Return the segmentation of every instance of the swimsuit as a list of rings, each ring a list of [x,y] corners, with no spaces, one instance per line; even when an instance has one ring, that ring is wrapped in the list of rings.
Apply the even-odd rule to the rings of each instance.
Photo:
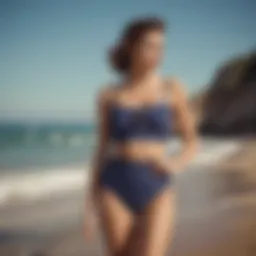
[[[118,158],[114,158],[112,159],[107,159],[103,165],[100,177],[100,182],[102,186],[110,189],[116,193],[124,202],[129,208],[135,212],[141,212],[147,205],[156,195],[159,191],[171,183],[171,176],[166,173],[162,173],[155,171],[152,163]],[[147,107],[133,109],[116,105],[112,105],[109,110],[109,127],[110,137],[116,141],[121,142],[132,140],[160,140],[164,141],[168,139],[171,131],[170,108],[166,103],[158,103]]]

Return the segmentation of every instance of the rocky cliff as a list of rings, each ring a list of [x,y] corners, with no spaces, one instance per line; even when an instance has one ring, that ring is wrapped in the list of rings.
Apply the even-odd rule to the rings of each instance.
[[[251,54],[233,59],[222,66],[216,73],[211,83],[208,91],[204,98],[204,102],[202,105],[202,120],[200,130],[203,134],[222,135],[233,135],[252,134],[256,134],[256,51]]]

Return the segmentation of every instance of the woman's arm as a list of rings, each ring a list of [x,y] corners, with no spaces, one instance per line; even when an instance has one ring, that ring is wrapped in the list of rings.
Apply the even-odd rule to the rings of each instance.
[[[198,150],[198,137],[196,129],[195,120],[188,102],[188,98],[184,88],[180,81],[176,79],[170,79],[169,83],[171,88],[171,98],[174,115],[178,130],[183,141],[182,146],[182,150],[179,155],[174,161],[174,169],[177,170],[183,169],[194,157]]]
[[[188,103],[187,95],[183,87],[179,81],[175,79],[169,79],[167,85],[167,92],[170,104],[173,111],[174,119],[175,124],[176,123],[177,129],[183,141],[182,145],[182,149],[180,153],[177,157],[167,157],[165,156],[161,159],[157,159],[156,164],[160,172],[176,172],[182,169],[192,160],[196,153],[198,149],[198,138],[195,126],[195,123],[193,115]]]
[[[107,145],[108,145],[108,129],[107,120],[108,98],[108,90],[101,91],[98,95],[97,102],[96,101],[97,107],[97,119],[98,123],[97,140],[96,149],[92,158],[90,178],[86,193],[85,207],[84,220],[84,231],[85,239],[89,240],[93,238],[95,234],[97,223],[98,212],[96,210],[96,206],[97,200],[99,193],[99,177],[101,170],[101,168],[105,158]]]
[[[109,140],[108,131],[107,116],[109,92],[110,89],[106,89],[101,91],[98,95],[97,102],[96,101],[97,107],[97,123],[98,121],[97,129],[98,127],[97,134],[97,138],[96,149],[92,158],[91,168],[91,173],[89,183],[88,196],[89,196],[88,200],[91,202],[94,201],[95,197],[98,193],[99,185],[99,177],[101,170],[102,165],[105,159],[107,146],[108,146],[108,138]]]

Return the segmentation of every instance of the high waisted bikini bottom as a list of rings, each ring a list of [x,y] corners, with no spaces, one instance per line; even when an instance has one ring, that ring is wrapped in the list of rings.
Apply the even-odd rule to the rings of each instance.
[[[120,159],[108,159],[104,165],[101,173],[100,180],[101,186],[108,188],[115,192],[133,212],[141,212],[147,205],[156,195],[160,191],[165,187],[171,184],[172,176],[163,173],[157,172],[152,164],[139,161],[135,161]]]

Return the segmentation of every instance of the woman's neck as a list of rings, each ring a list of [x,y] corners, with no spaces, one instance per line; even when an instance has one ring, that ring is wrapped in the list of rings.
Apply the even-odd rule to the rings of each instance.
[[[132,87],[143,87],[144,85],[148,85],[147,86],[158,79],[158,77],[156,73],[154,71],[150,70],[143,70],[145,71],[139,70],[132,70],[127,77],[127,83]]]

